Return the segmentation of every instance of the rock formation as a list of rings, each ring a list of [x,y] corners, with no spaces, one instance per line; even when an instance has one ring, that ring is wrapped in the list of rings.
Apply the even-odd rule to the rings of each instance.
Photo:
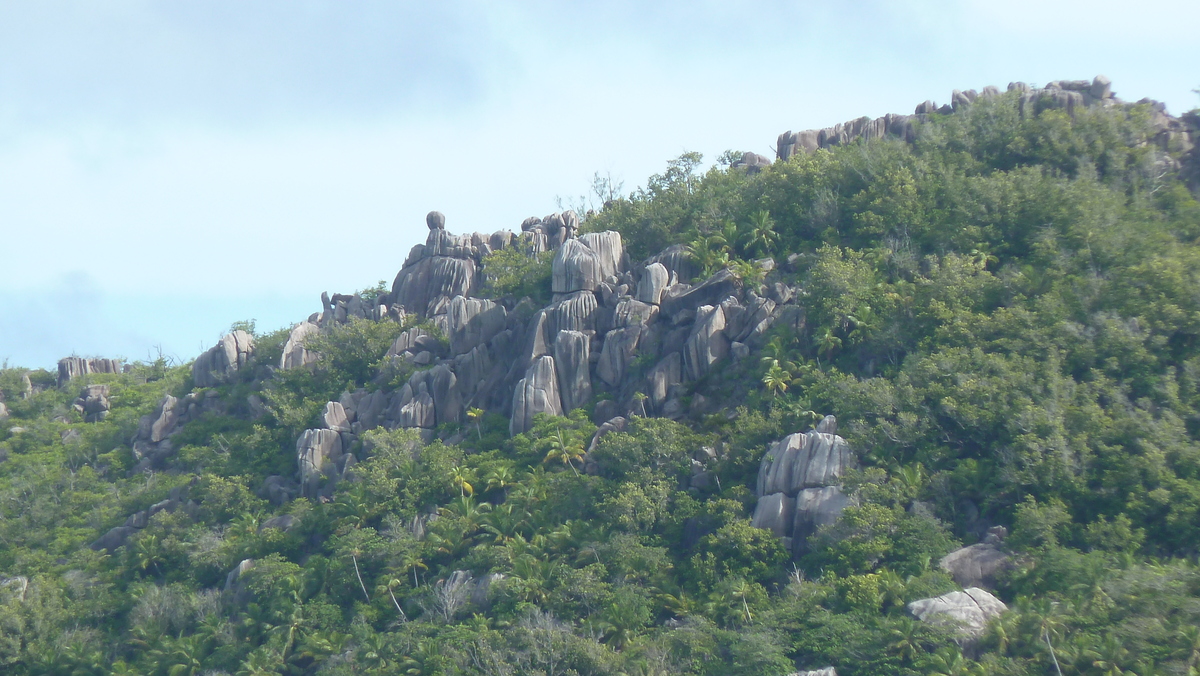
[[[976,587],[971,587],[961,591],[955,591],[936,597],[914,601],[908,604],[909,611],[921,621],[955,627],[961,635],[969,639],[977,639],[985,633],[987,622],[1007,610],[1007,606],[987,591]]]
[[[242,368],[254,353],[254,339],[250,334],[242,330],[236,330],[223,336],[216,346],[201,354],[193,363],[192,370],[194,383],[198,387],[213,387],[226,381],[229,376]]]
[[[106,373],[113,374],[122,372],[122,363],[120,359],[67,357],[58,361],[58,370],[57,385],[61,387],[73,379],[85,375],[96,373]]]
[[[318,324],[307,321],[298,324],[292,329],[284,346],[280,362],[280,369],[291,369],[306,366],[316,361],[317,357],[316,353],[305,348],[305,340],[318,333],[319,329]]]
[[[948,554],[940,560],[939,567],[948,572],[961,587],[995,587],[997,575],[1010,567],[1012,558],[999,548],[1006,529],[999,526],[991,528],[983,542],[958,549]]]
[[[793,434],[774,444],[762,458],[756,492],[759,497],[752,522],[755,527],[769,529],[778,536],[797,554],[803,551],[805,540],[819,528],[833,523],[850,502],[850,497],[843,493],[840,484],[843,473],[855,465],[855,459],[844,439],[836,434],[836,419],[828,415],[815,429],[801,434]]]
[[[73,403],[73,408],[83,416],[86,422],[97,422],[106,418],[111,407],[108,397],[109,393],[109,386],[104,384],[96,384],[84,388],[77,399]]]

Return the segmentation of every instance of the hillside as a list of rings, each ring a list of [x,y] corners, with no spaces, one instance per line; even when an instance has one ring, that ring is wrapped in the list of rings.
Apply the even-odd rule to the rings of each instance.
[[[531,217],[514,230],[454,235],[453,208],[428,214],[428,240],[414,246],[389,286],[321,296],[321,309],[297,324],[268,334],[246,320],[190,364],[66,357],[56,373],[13,367],[0,376],[0,671],[16,674],[532,674],[693,675],[882,674],[1200,674],[1200,315],[1200,111],[1173,118],[1155,101],[1123,102],[1103,78],[953,93],[951,104],[779,136],[776,159],[731,151],[703,174],[698,154],[684,154],[628,196],[606,193],[601,211]]]

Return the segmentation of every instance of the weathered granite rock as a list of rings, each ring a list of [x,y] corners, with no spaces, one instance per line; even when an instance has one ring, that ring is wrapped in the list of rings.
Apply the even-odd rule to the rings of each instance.
[[[831,666],[816,670],[798,671],[788,675],[790,676],[838,676],[835,668]]]
[[[255,561],[252,559],[244,559],[232,570],[227,575],[224,590],[226,592],[234,592],[238,591],[240,578],[255,567]]]
[[[770,530],[778,537],[791,537],[795,513],[795,498],[790,497],[783,493],[776,493],[760,498],[757,503],[751,525],[757,528],[764,528]]]
[[[662,263],[654,262],[646,266],[639,280],[637,290],[637,299],[642,302],[656,305],[660,303],[663,294],[670,281],[670,273]]]
[[[175,409],[178,402],[176,398],[168,394],[159,403],[156,414],[152,416],[149,429],[149,442],[154,443],[159,443],[175,430],[178,414]]]
[[[58,361],[58,370],[57,385],[61,387],[73,379],[85,375],[96,373],[111,374],[120,373],[122,369],[122,361],[104,358],[92,358],[68,357]]]
[[[599,304],[594,293],[587,291],[581,291],[566,296],[547,308],[547,338],[551,338],[559,332],[564,331],[594,332],[596,328],[596,321]]]
[[[254,340],[250,334],[240,329],[224,335],[217,345],[200,355],[193,363],[192,370],[194,383],[198,387],[213,387],[225,381],[229,375],[241,369],[254,353]]]
[[[844,509],[852,504],[851,498],[843,493],[839,486],[825,486],[818,488],[808,488],[797,493],[795,500],[795,512],[790,535],[793,539],[795,551],[802,552],[807,538],[814,534],[821,527],[831,525],[837,521]]]
[[[1011,557],[991,543],[979,543],[950,552],[940,560],[939,567],[949,573],[961,587],[995,587],[997,575],[1011,565]]]
[[[317,324],[306,321],[298,324],[292,329],[284,346],[280,361],[280,368],[285,370],[306,366],[315,362],[318,356],[315,352],[310,351],[305,348],[305,340],[319,333],[319,328]]]
[[[470,297],[478,284],[477,266],[474,258],[431,255],[419,258],[400,270],[392,285],[391,298],[394,303],[398,303],[408,311],[427,317],[432,316],[437,301],[458,296]],[[431,238],[444,231],[431,231]]]
[[[987,622],[992,618],[998,616],[1007,610],[1007,606],[990,593],[977,587],[970,587],[961,591],[950,592],[941,596],[914,601],[908,604],[909,611],[921,621],[936,624],[948,625],[957,628],[962,635],[969,638],[979,638],[985,633]]]
[[[844,439],[837,435],[813,430],[800,434],[793,434],[774,444],[764,456],[760,466],[757,487],[758,495],[763,496],[779,492],[794,496],[803,489],[839,484],[845,471],[854,466],[854,457]]]
[[[4,402],[0,401],[0,421],[3,421],[9,418],[10,415],[6,405]]]
[[[692,380],[698,380],[706,376],[712,365],[724,358],[729,353],[729,341],[723,332],[726,325],[724,312],[720,306],[702,306],[698,309],[692,331],[683,349],[684,362],[687,376]]]
[[[679,352],[671,352],[652,368],[647,377],[649,383],[648,394],[650,401],[655,409],[660,409],[671,395],[673,387],[680,385],[683,381],[683,358]]]
[[[557,334],[554,353],[555,367],[558,377],[562,409],[564,413],[586,405],[593,395],[590,376],[590,338],[580,331],[562,331]]]
[[[322,412],[320,418],[321,424],[323,428],[339,432],[351,432],[351,427],[344,406],[339,402],[332,401],[327,403]]]
[[[657,306],[627,297],[620,300],[615,307],[612,323],[614,328],[622,328],[637,325],[648,325],[656,319],[659,311]]]
[[[95,541],[91,543],[90,548],[94,551],[105,550],[110,554],[125,544],[128,539],[137,529],[129,526],[118,526],[111,529]]]
[[[625,269],[623,243],[619,232],[613,231],[582,234],[578,239],[590,249],[596,253],[599,261],[600,267],[601,280],[617,275]]]
[[[728,297],[740,295],[741,282],[730,270],[721,270],[702,283],[696,286],[687,288],[677,295],[672,294],[673,288],[668,289],[661,302],[662,311],[671,317],[688,310],[696,311],[704,305],[717,306]]]
[[[489,300],[456,296],[450,300],[445,313],[436,315],[433,320],[449,339],[451,356],[463,354],[488,341],[506,327],[506,311],[504,307]]]
[[[532,427],[533,417],[538,413],[544,413],[555,416],[562,415],[563,411],[558,386],[555,359],[548,355],[544,355],[537,358],[526,372],[525,377],[518,381],[514,392],[512,416],[510,422],[510,434],[514,435],[522,433]]]
[[[73,408],[84,416],[85,422],[98,422],[107,417],[111,404],[108,398],[109,392],[109,386],[104,384],[95,384],[84,388],[77,399],[73,403]]]
[[[271,529],[275,529],[287,532],[294,528],[298,522],[295,516],[289,514],[285,514],[270,518],[265,521],[256,529],[260,533],[265,530]]]
[[[597,364],[597,375],[607,384],[614,387],[620,384],[637,347],[639,338],[643,330],[643,326],[636,325],[609,331],[605,336],[599,360]]]
[[[556,253],[552,263],[552,292],[557,293],[571,293],[579,291],[594,291],[606,276],[602,272],[600,256],[579,239],[565,241]]]
[[[615,416],[599,426],[593,436],[586,451],[590,454],[594,451],[602,438],[611,433],[616,432],[625,432],[628,428],[628,419],[622,416]]]
[[[684,244],[674,244],[646,261],[647,266],[657,263],[665,267],[670,277],[666,286],[679,282],[689,282],[696,276],[697,272]]]
[[[438,211],[432,211],[427,214],[426,219],[427,226],[431,230],[445,230],[445,215]]]
[[[327,465],[336,462],[342,455],[342,448],[340,436],[337,431],[326,429],[310,429],[304,431],[297,441],[297,457],[303,496],[311,498],[318,496],[321,478],[329,475]]]

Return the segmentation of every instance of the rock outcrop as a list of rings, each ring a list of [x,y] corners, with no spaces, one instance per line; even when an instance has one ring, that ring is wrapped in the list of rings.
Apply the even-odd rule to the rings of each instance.
[[[834,523],[851,500],[840,488],[842,475],[855,465],[855,459],[844,439],[836,434],[836,419],[827,415],[815,429],[804,433],[790,435],[772,446],[762,458],[757,485],[758,501],[751,525],[770,530],[785,541],[794,552],[803,553],[806,539],[822,526]]]
[[[250,334],[242,330],[236,330],[223,336],[216,346],[201,354],[192,365],[193,380],[197,387],[213,387],[225,382],[230,375],[240,370],[249,361],[254,351],[254,339]]]
[[[914,601],[908,604],[908,610],[921,621],[953,627],[965,638],[977,639],[985,633],[988,621],[1006,611],[1008,607],[993,595],[985,590],[975,587],[971,587],[960,591],[950,592],[941,596]]]
[[[963,110],[980,99],[997,96],[1001,92],[995,87],[985,87],[982,91],[968,90],[964,91],[954,90],[951,95],[951,102],[940,106],[929,100],[917,105],[912,115],[890,114],[874,119],[864,117],[822,129],[783,133],[777,138],[776,153],[779,158],[785,160],[799,152],[813,152],[818,149],[848,144],[860,139],[869,141],[892,137],[911,143],[916,139],[916,127],[932,114],[949,115]],[[1102,74],[1091,80],[1061,80],[1048,83],[1044,88],[1035,88],[1020,82],[1009,83],[1008,90],[1019,92],[1018,109],[1022,116],[1029,116],[1048,108],[1064,109],[1073,117],[1079,109],[1092,106],[1109,106],[1121,103],[1113,94],[1110,81]]]
[[[328,496],[332,491],[332,485],[344,475],[346,471],[354,462],[354,455],[343,452],[341,437],[337,431],[326,429],[309,429],[304,432],[297,441],[296,452],[301,482],[301,493],[304,497],[313,498],[323,495]],[[329,480],[323,486],[322,480]]]
[[[997,575],[1011,567],[1012,561],[1011,556],[999,548],[1006,531],[1001,525],[990,529],[983,542],[958,549],[948,554],[940,560],[939,567],[951,574],[957,584],[963,587],[995,587]]]
[[[285,370],[306,366],[316,361],[318,354],[305,348],[305,341],[319,332],[319,327],[314,323],[307,321],[298,324],[292,329],[284,346],[280,362],[280,368]]]
[[[111,407],[111,403],[108,398],[110,388],[107,384],[88,385],[82,390],[79,396],[73,403],[73,408],[83,416],[86,422],[97,422],[105,419]]]
[[[114,374],[122,372],[122,363],[120,359],[67,357],[58,361],[58,368],[57,385],[61,387],[73,379],[82,376],[90,374]]]
[[[548,355],[544,355],[537,358],[527,371],[525,376],[517,383],[513,400],[513,412],[510,424],[510,434],[517,435],[531,429],[534,415],[541,413],[552,415],[561,415],[563,411],[559,390],[555,359]]]

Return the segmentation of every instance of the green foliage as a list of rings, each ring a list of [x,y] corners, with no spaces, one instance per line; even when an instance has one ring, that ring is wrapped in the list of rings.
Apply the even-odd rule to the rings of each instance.
[[[511,246],[493,252],[485,256],[482,263],[486,291],[491,295],[519,299],[529,297],[540,307],[549,297],[550,287],[552,251],[536,253],[531,252],[523,236]]]

